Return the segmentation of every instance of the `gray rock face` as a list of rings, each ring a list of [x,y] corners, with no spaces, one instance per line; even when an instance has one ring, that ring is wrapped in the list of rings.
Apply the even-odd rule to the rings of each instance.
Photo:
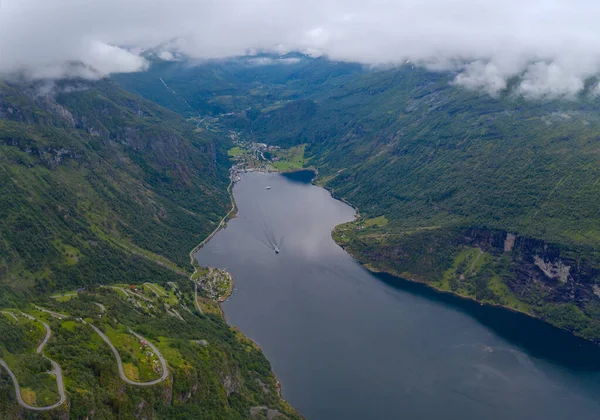
[[[557,279],[563,283],[567,283],[570,277],[570,271],[571,267],[563,264],[561,260],[554,262],[549,261],[547,262],[542,258],[536,255],[534,258],[534,264],[541,269],[546,276],[552,279]]]
[[[509,252],[512,251],[513,248],[516,240],[516,235],[511,233],[507,233],[506,238],[504,244],[504,250],[505,252]]]
[[[237,377],[236,376],[238,375],[233,375],[229,374],[231,375],[227,375],[223,378],[222,383],[225,389],[226,393],[228,397],[232,394],[238,392],[241,388],[241,386]]]
[[[250,413],[251,417],[256,418],[265,418],[268,420],[279,419],[283,419],[288,418],[277,410],[269,408],[265,406],[257,406],[250,409]]]

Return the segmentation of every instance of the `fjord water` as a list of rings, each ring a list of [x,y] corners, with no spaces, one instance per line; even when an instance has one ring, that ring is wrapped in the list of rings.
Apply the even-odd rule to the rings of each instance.
[[[336,225],[354,219],[354,209],[332,198],[328,192],[307,182],[305,176],[253,173],[244,175],[233,189],[239,212],[196,256],[200,264],[228,269],[235,280],[235,292],[223,306],[227,319],[260,345],[282,385],[285,398],[308,419],[569,419],[600,419],[600,351],[592,345],[523,315],[438,293],[423,286],[385,275],[376,276],[366,270],[333,242],[329,233]]]

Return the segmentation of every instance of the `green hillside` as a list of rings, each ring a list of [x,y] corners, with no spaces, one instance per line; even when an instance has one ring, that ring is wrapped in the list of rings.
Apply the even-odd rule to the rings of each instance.
[[[182,271],[189,271],[188,251],[211,231],[226,209],[226,166],[213,138],[200,136],[178,116],[126,92],[106,81],[89,85],[57,86],[52,96],[36,96],[38,87],[28,87],[0,85],[0,167],[1,233],[0,282],[20,288],[33,287],[51,289],[120,280],[127,264],[131,276],[164,273],[170,276],[177,275],[152,262],[156,258]]]
[[[179,115],[124,90],[108,80],[90,82],[76,81],[34,84],[0,83],[0,308],[9,312],[0,319],[1,331],[11,331],[13,318],[20,322],[21,311],[49,323],[54,333],[44,354],[62,366],[68,403],[38,416],[42,418],[84,418],[95,412],[97,418],[238,418],[248,418],[252,412],[273,409],[292,417],[297,416],[279,397],[276,381],[261,351],[225,323],[220,314],[205,314],[195,308],[189,251],[212,232],[229,209],[227,141],[208,132],[201,133]],[[160,343],[170,372],[166,382],[147,388],[126,387],[116,374],[115,358],[80,318],[96,323],[108,332],[121,330],[129,342],[137,344],[127,333],[128,327]],[[29,403],[46,406],[57,400],[56,382],[42,368],[31,372],[18,361],[36,358],[45,366],[44,358],[33,353],[39,337],[28,338],[26,331],[15,330],[0,343],[0,357],[12,367],[22,385],[21,396]],[[96,286],[116,284],[139,284],[150,282],[177,288],[177,299],[152,301],[149,297],[119,299],[118,294]],[[16,403],[12,382],[5,369],[0,369],[0,418],[38,417]],[[156,374],[133,352],[126,371],[143,379]],[[32,307],[32,302],[75,317],[61,323]],[[101,303],[111,316],[103,323],[96,303]],[[77,288],[85,288],[86,292],[75,299]]]
[[[111,77],[122,87],[183,115],[189,118],[216,116],[229,120],[228,124],[232,125],[234,120],[245,126],[246,121],[237,117],[248,113],[252,119],[271,110],[275,110],[315,92],[321,92],[330,87],[335,86],[365,71],[361,65],[341,62],[333,63],[325,58],[314,59],[304,55],[291,53],[284,56],[263,55],[197,62],[183,61],[170,62],[151,60],[152,65],[147,71],[140,73],[116,74]],[[234,112],[239,115],[222,115]]]
[[[599,209],[596,204],[600,193],[597,137],[600,132],[600,118],[596,112],[597,103],[565,102],[534,103],[511,97],[496,99],[451,86],[449,77],[411,69],[375,74],[324,100],[320,107],[323,113],[337,115],[336,119],[349,126],[324,142],[314,141],[310,151],[321,163],[323,177],[334,176],[326,183],[359,204],[363,213],[374,216],[388,212],[393,226],[400,228],[424,225],[466,225],[506,230],[541,239],[576,244],[598,245],[600,240]],[[366,198],[361,191],[370,192]]]

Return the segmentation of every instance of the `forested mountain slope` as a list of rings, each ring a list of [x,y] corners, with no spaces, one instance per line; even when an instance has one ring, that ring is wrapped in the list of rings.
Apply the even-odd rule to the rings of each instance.
[[[1,203],[0,231],[1,235],[0,282],[18,287],[54,288],[120,280],[129,249],[154,253],[185,271],[189,270],[188,251],[211,231],[227,207],[226,184],[226,164],[219,156],[216,142],[209,136],[200,136],[177,115],[126,92],[107,80],[94,83],[73,82],[47,86],[0,84],[0,197]],[[164,268],[150,261],[131,261],[131,275],[164,272]]]
[[[242,87],[230,92],[229,103],[216,118],[219,129],[239,131],[244,138],[284,146],[305,143],[309,165],[319,169],[319,182],[358,207],[364,219],[339,229],[335,236],[338,241],[364,263],[459,294],[521,310],[593,340],[600,341],[600,121],[600,103],[591,86],[576,99],[526,99],[516,93],[517,79],[499,98],[453,85],[454,74],[430,72],[410,64],[390,70],[353,69],[323,77],[325,59],[304,58],[303,64],[265,66],[264,74],[247,68],[255,86],[267,94],[259,97]],[[201,65],[175,73],[192,86],[200,75],[209,73],[209,67]],[[139,83],[137,92],[148,94],[150,87]],[[293,90],[294,95],[286,98],[283,86]],[[288,78],[273,82],[273,72]],[[173,63],[162,65],[174,69]]]
[[[600,195],[598,140],[600,120],[597,101],[539,102],[509,97],[497,99],[451,86],[449,77],[406,68],[400,71],[377,73],[334,93],[320,104],[320,114],[337,121],[336,136],[322,135],[327,126],[312,128],[305,136],[312,141],[311,150],[329,184],[339,192],[363,203],[361,210],[370,216],[389,212],[396,226],[470,224],[513,231],[547,240],[576,244],[600,245],[600,229],[597,199]]]
[[[122,87],[185,116],[193,118],[217,117],[231,119],[232,115],[223,115],[233,113],[244,115],[248,113],[251,120],[270,110],[277,109],[312,94],[322,92],[366,71],[362,66],[354,63],[332,62],[324,58],[315,59],[301,54],[287,54],[282,56],[265,54],[254,57],[242,57],[198,62],[186,60],[166,62],[149,57],[152,64],[146,72],[136,73],[116,74],[111,77]]]
[[[600,280],[600,122],[597,99],[591,96],[569,101],[527,100],[511,94],[496,98],[452,86],[451,75],[431,73],[408,66],[398,70],[372,73],[314,99],[317,109],[310,121],[300,132],[300,141],[309,143],[310,163],[319,169],[322,183],[357,206],[365,218],[385,217],[342,227],[336,237],[349,251],[374,268],[395,273],[484,301],[506,305],[544,318],[559,326],[596,341],[600,340],[600,290],[597,284]],[[289,138],[282,133],[281,140],[288,143]]]
[[[247,418],[264,412],[293,418],[297,414],[282,401],[269,364],[258,347],[226,324],[214,302],[199,296],[205,307],[202,311],[195,298],[189,252],[213,230],[229,209],[227,141],[186,122],[181,116],[122,89],[109,80],[96,81],[73,80],[50,83],[0,83],[0,310],[0,357],[15,371],[23,399],[38,407],[53,404],[58,398],[56,381],[46,373],[48,361],[34,352],[43,336],[40,323],[27,320],[32,316],[45,321],[53,332],[44,353],[62,367],[68,401],[51,411],[39,413],[40,418]],[[152,387],[126,385],[119,377],[115,356],[90,326],[92,322],[111,337],[119,350],[129,379],[157,375],[150,368],[152,353],[139,353],[146,345],[128,332],[132,329],[154,342],[167,361],[168,378]],[[4,368],[0,368],[0,418],[33,418],[39,416],[17,404],[12,381]],[[72,317],[57,319],[32,304],[41,305]],[[107,287],[118,282],[119,288]]]

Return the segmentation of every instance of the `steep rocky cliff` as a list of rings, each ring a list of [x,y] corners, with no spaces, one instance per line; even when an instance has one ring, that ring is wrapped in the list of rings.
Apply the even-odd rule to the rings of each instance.
[[[600,257],[591,247],[575,247],[555,244],[502,231],[483,229],[426,229],[400,233],[383,233],[380,227],[369,227],[360,221],[340,226],[333,235],[337,241],[361,261],[374,270],[390,272],[399,276],[428,284],[439,289],[475,299],[482,302],[502,305],[546,320],[554,325],[596,342],[600,342]]]

